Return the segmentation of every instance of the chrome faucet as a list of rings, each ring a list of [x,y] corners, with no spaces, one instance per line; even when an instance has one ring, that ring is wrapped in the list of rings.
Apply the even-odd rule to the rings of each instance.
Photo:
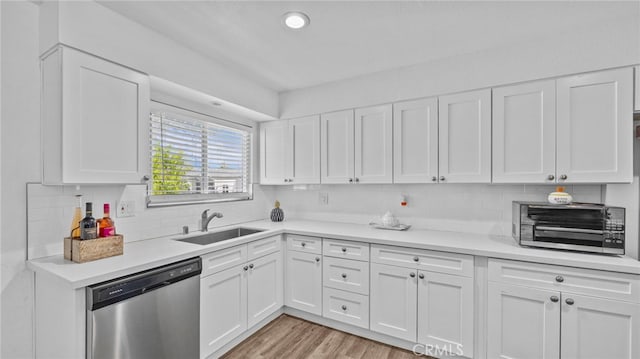
[[[209,217],[208,214],[209,209],[202,211],[201,217],[202,221],[201,226],[201,231],[205,232],[208,231],[208,225],[213,218],[222,218],[223,214],[219,212],[213,212]]]

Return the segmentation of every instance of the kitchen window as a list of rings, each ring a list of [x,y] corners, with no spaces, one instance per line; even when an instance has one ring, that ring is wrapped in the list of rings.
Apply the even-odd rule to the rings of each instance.
[[[150,160],[152,177],[148,186],[148,207],[155,206],[252,199],[251,182],[251,153],[253,129],[249,126],[159,103],[153,101],[150,119]]]

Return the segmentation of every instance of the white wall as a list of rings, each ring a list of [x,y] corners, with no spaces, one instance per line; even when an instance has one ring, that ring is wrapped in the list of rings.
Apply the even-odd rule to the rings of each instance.
[[[33,318],[33,275],[25,268],[27,234],[26,203],[26,183],[40,180],[39,82],[38,41],[38,6],[30,2],[20,2],[1,2],[2,11],[1,16],[2,77],[1,88],[2,99],[1,160],[1,204],[2,208],[0,234],[2,238],[1,258],[2,264],[1,284],[2,288],[2,349],[0,358],[29,358],[33,356],[32,342]]]
[[[206,93],[233,104],[274,117],[278,117],[278,94],[246,77],[187,48],[176,42],[134,22],[93,1],[45,1],[41,6],[41,35],[40,52],[44,52],[56,43],[60,42],[163,79]]]
[[[552,185],[501,185],[479,184],[419,184],[369,185],[346,185],[276,186],[272,195],[281,202],[281,207],[285,214],[285,218],[311,219],[365,224],[389,211],[396,215],[401,222],[418,228],[511,236],[511,205],[513,200],[546,201],[546,196],[556,188]],[[591,202],[602,202],[602,185],[575,185],[566,187],[566,191],[572,194],[576,201]],[[328,204],[324,205],[319,202],[320,193],[328,194]],[[408,203],[406,207],[400,206],[401,195],[405,195]]]
[[[630,14],[623,19],[614,19],[609,23],[574,29],[570,32],[555,34],[545,38],[529,39],[513,46],[487,50],[359,77],[309,88],[280,93],[280,118],[291,118],[332,111],[444,94],[588,71],[640,63],[640,14]]]

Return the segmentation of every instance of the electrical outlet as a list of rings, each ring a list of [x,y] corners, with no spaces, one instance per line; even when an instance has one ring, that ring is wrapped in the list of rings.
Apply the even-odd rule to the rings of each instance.
[[[126,217],[131,217],[135,216],[135,201],[120,201],[117,205],[117,217],[121,218]]]
[[[324,192],[320,192],[319,195],[319,204],[324,205],[328,205],[328,193]]]

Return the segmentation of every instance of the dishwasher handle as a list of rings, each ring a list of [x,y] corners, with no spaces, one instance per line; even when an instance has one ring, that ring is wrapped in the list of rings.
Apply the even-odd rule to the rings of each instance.
[[[200,274],[202,270],[201,259],[198,257],[156,268],[124,277],[92,286],[87,287],[87,309],[91,311],[143,294]]]

